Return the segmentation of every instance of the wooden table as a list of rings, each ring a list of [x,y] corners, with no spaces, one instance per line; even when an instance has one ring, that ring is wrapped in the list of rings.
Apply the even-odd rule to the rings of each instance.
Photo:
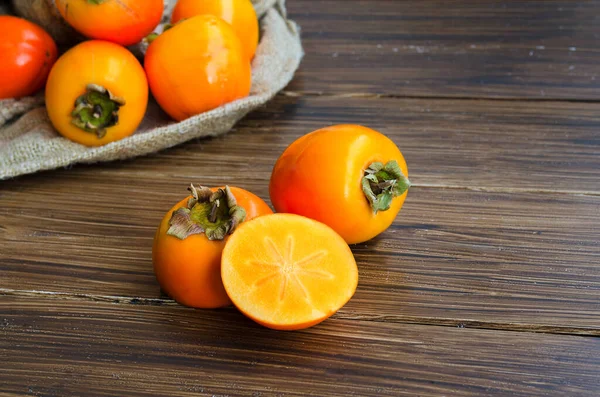
[[[302,27],[306,56],[295,80],[265,108],[250,115],[225,137],[190,142],[157,154],[128,161],[67,168],[18,178],[0,183],[0,394],[44,396],[224,396],[350,396],[423,395],[468,396],[503,395],[600,396],[600,48],[600,1],[413,1],[289,0],[289,13]],[[188,183],[239,185],[268,200],[267,184],[274,161],[287,145],[306,132],[335,123],[360,123],[382,131],[397,143],[407,159],[414,184],[398,219],[388,231],[372,241],[352,247],[360,268],[360,285],[353,299],[331,319],[309,330],[277,333],[254,324],[233,309],[195,310],[180,306],[161,294],[152,272],[151,249],[154,231],[163,214],[185,194]]]

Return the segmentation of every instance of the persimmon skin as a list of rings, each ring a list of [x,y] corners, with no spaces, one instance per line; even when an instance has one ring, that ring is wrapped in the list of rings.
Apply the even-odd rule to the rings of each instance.
[[[245,52],[248,59],[252,60],[255,54],[259,38],[259,29],[258,18],[250,0],[179,0],[174,8],[171,21],[174,24],[183,19],[187,19],[193,16],[206,14],[215,15],[231,25],[241,41]]]
[[[180,121],[249,95],[251,83],[251,73],[250,62],[245,57],[239,40],[232,28],[220,18],[210,15],[199,15],[181,22],[163,33],[150,44],[146,53],[144,64],[152,93],[163,110],[176,120]]]
[[[87,37],[94,39],[110,41],[125,46],[136,44],[153,31],[160,22],[164,8],[163,0],[106,0],[100,4],[79,0],[55,0],[57,8],[65,20],[75,29]]]
[[[50,73],[46,87],[46,106],[50,120],[59,133],[69,139],[87,146],[100,146],[121,139],[134,133],[144,117],[148,101],[148,84],[143,68],[135,57],[123,47],[107,41],[94,40],[81,43],[63,54],[55,64]],[[85,92],[87,84],[97,84],[111,91],[114,95],[125,99],[126,104],[119,109],[119,121],[117,125],[107,128],[107,134],[102,138],[98,138],[96,134],[84,131],[71,123],[74,104],[77,98]]]
[[[363,192],[361,182],[365,171],[373,161],[385,163],[392,160],[396,160],[405,176],[408,177],[408,169],[404,157],[398,148],[389,138],[378,132],[366,127],[355,125],[337,125],[317,130],[298,139],[287,148],[277,161],[272,172],[269,190],[272,203],[277,212],[292,213],[305,216],[327,224],[342,236],[348,244],[357,244],[371,239],[389,227],[396,217],[405,200],[407,192],[394,198],[389,209],[375,214]]]
[[[182,305],[198,308],[216,308],[228,306],[231,302],[225,291],[221,278],[221,255],[229,236],[222,240],[208,240],[205,234],[193,234],[182,240],[167,234],[172,213],[181,207],[185,207],[189,196],[170,209],[163,219],[155,235],[152,252],[154,272],[158,282],[165,293]],[[238,205],[246,209],[246,221],[262,215],[271,214],[272,210],[262,199],[250,192],[236,187],[230,187]]]
[[[2,15],[0,21],[0,99],[25,97],[33,94],[42,88],[46,82],[49,73],[57,57],[57,47],[51,36],[39,26],[24,19],[12,16]]]

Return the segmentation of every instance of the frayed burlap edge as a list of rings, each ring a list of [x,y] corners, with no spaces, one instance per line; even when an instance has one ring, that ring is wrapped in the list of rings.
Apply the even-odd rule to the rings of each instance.
[[[289,83],[298,67],[303,55],[298,28],[295,23],[286,18],[284,0],[254,1],[258,16],[262,14],[261,25],[261,40],[252,65],[252,89],[248,97],[180,122],[169,121],[155,104],[151,103],[146,117],[139,130],[133,136],[96,148],[89,148],[63,138],[54,130],[49,121],[43,103],[43,97],[39,96],[15,100],[0,101],[0,127],[0,150],[0,180],[38,171],[68,166],[77,163],[90,163],[130,158],[155,152],[184,142],[194,138],[214,136],[226,133],[247,113],[263,105]],[[5,124],[21,114],[18,120]]]

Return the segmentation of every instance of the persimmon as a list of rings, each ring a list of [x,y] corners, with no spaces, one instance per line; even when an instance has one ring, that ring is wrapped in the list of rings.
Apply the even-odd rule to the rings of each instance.
[[[136,58],[122,46],[104,41],[86,41],[74,47],[61,56],[51,70],[46,87],[46,106],[50,120],[58,132],[67,138],[87,146],[98,146],[121,139],[134,133],[144,117],[148,101],[148,86],[144,70]]]
[[[78,31],[89,38],[109,41],[126,46],[135,44],[152,32],[160,22],[164,8],[163,0],[55,0],[57,8],[65,20]]]
[[[162,289],[180,304],[198,308],[216,308],[226,306],[231,304],[221,281],[221,255],[224,247],[240,223],[273,212],[264,201],[250,192],[236,187],[208,188],[204,187],[196,188],[192,185],[190,189],[192,195],[175,205],[164,217],[155,235],[152,254],[155,275]]]
[[[231,27],[221,19],[212,15],[199,15],[182,21],[163,33],[151,42],[145,56],[145,66],[151,91],[161,107],[174,119],[180,121],[248,95],[251,83],[251,70],[249,60],[244,56],[240,41]]]
[[[266,327],[282,330],[293,330],[305,328],[318,324],[332,315],[350,300],[357,288],[358,272],[354,257],[346,242],[332,229],[324,224],[308,218],[292,214],[273,214],[257,218],[240,226],[228,241],[222,254],[221,276],[227,294],[237,308],[248,317]]]
[[[359,125],[337,125],[317,130],[298,139],[287,148],[277,161],[272,172],[269,190],[272,203],[277,212],[294,213],[312,218],[328,225],[338,232],[349,244],[364,242],[378,235],[390,226],[403,205],[410,185],[407,166],[403,155],[393,141],[377,131]]]
[[[183,19],[186,19],[196,15],[209,14],[219,17],[231,25],[241,41],[248,60],[253,58],[258,44],[259,36],[259,27],[257,15],[250,0],[179,0],[174,8],[171,21],[174,24]]]
[[[57,48],[54,41],[47,32],[37,25],[24,19],[16,17],[3,15],[0,19],[0,99],[21,97],[31,95],[43,87],[45,83],[51,68],[57,58]]]

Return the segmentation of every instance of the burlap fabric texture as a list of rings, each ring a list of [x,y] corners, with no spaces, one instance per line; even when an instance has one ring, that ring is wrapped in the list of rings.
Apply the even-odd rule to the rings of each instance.
[[[248,97],[222,106],[180,122],[171,121],[151,99],[144,120],[136,133],[129,137],[100,147],[91,148],[75,143],[60,136],[51,125],[44,106],[42,94],[17,100],[0,100],[0,180],[24,174],[67,166],[77,163],[90,163],[130,158],[158,151],[195,138],[220,135],[227,132],[247,113],[263,105],[289,83],[298,67],[303,54],[297,25],[286,18],[285,0],[254,0],[253,4],[260,18],[261,38],[252,66],[252,88]]]

